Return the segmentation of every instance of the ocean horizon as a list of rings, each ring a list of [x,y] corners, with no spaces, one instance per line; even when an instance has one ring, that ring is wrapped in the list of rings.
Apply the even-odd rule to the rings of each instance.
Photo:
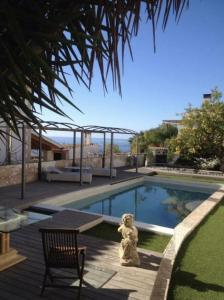
[[[115,138],[114,140],[114,144],[118,146],[121,152],[130,152],[131,148],[128,139]],[[53,136],[47,136],[51,139],[58,143],[63,144],[73,144],[73,137]],[[93,144],[99,144],[99,149],[102,153],[103,149],[103,138],[98,138],[92,137],[91,140]],[[76,143],[79,144],[80,144],[80,137],[77,137],[76,139]],[[110,139],[107,139],[106,137],[106,144],[110,144]]]

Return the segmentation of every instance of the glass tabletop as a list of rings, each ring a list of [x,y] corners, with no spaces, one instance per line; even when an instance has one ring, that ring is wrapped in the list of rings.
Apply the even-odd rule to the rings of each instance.
[[[27,212],[21,212],[20,210],[16,209],[7,208],[3,207],[0,207],[0,232],[5,233],[9,233],[18,229],[28,224],[28,216]]]

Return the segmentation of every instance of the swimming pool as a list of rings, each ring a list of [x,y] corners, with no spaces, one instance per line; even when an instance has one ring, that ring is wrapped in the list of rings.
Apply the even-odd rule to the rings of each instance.
[[[106,193],[96,196],[69,203],[64,206],[71,208],[79,209],[84,211],[102,214],[120,218],[123,213],[131,213],[135,216],[135,220],[142,222],[166,227],[173,228],[185,218],[190,212],[211,195],[213,191],[203,190],[201,188],[153,182],[144,181],[138,185],[130,187],[120,191],[116,190],[111,193]]]

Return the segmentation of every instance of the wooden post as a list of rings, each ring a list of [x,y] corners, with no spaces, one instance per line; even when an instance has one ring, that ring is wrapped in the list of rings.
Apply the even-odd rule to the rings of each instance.
[[[4,254],[8,252],[9,252],[10,246],[10,234],[8,233],[1,233],[0,236],[0,254]]]

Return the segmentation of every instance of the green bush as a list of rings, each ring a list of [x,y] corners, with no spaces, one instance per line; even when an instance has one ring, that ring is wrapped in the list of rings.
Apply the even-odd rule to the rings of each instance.
[[[211,170],[220,170],[220,160],[218,159],[200,159],[199,162],[200,169]]]
[[[198,164],[196,160],[192,158],[190,158],[186,156],[180,156],[175,163],[176,166],[182,166],[195,168],[198,167]]]

